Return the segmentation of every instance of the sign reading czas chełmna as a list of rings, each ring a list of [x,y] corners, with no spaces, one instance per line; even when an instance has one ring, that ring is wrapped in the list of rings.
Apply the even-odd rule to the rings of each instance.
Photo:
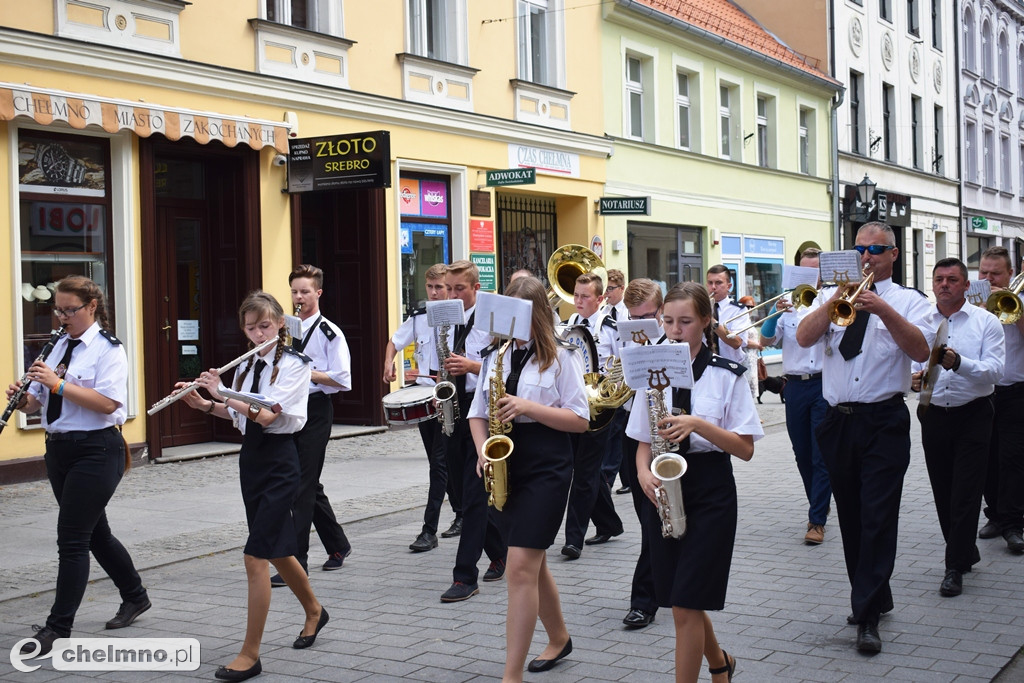
[[[599,200],[599,215],[651,215],[651,198],[649,197],[601,197]]]
[[[288,179],[288,192],[295,193],[320,190],[381,188],[391,187],[390,142],[390,131],[374,131],[324,137],[305,138],[289,140]]]
[[[486,185],[490,187],[531,184],[536,184],[536,168],[530,167],[528,168],[516,168],[488,171],[486,173]]]

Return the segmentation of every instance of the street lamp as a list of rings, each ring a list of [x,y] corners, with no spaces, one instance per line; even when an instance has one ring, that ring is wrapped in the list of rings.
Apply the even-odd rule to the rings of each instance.
[[[866,173],[863,179],[857,186],[857,199],[859,203],[866,208],[869,209],[875,195],[876,183],[871,180]]]

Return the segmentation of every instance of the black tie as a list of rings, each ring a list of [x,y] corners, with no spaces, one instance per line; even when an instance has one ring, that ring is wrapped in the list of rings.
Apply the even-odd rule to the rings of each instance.
[[[854,358],[862,352],[862,347],[869,319],[871,314],[862,310],[857,312],[856,318],[848,327],[843,336],[838,348],[842,357],[846,360],[850,360]]]
[[[719,345],[719,338],[716,333],[712,338],[712,351],[718,356],[720,348]],[[718,301],[714,305],[714,317],[715,321],[721,324],[720,315],[720,307]]]
[[[266,361],[261,359],[256,361],[253,378],[250,390],[251,393],[259,393],[259,385],[262,372],[267,365]]]
[[[72,339],[68,341],[66,350],[55,370],[59,378],[63,378],[66,374],[67,368],[69,366],[73,351],[83,341],[79,339]],[[51,394],[47,403],[47,410],[46,415],[48,425],[52,425],[60,416],[63,402],[63,395]]]
[[[589,320],[585,318],[583,320],[582,318],[581,324],[586,327],[589,327]]]
[[[533,352],[534,348],[532,345],[530,348],[520,348],[512,350],[511,359],[511,366],[510,373],[505,385],[506,394],[517,396],[519,377],[526,364]]]

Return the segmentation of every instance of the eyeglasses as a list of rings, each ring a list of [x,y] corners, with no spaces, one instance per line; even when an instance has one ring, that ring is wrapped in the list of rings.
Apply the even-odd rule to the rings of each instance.
[[[609,292],[618,289],[622,289],[623,286],[615,285],[610,285],[606,288],[606,292]]]
[[[641,320],[656,319],[658,311],[653,312],[641,315],[637,315],[629,314],[629,320]]]
[[[74,317],[77,312],[82,309],[85,308],[86,304],[85,304],[72,308],[67,309],[55,308],[53,310],[54,314],[58,317],[65,317],[70,318]]]
[[[866,246],[858,245],[854,246],[854,248],[858,253],[862,255],[866,252],[872,255],[879,255],[888,250],[895,249],[895,246],[874,244]]]

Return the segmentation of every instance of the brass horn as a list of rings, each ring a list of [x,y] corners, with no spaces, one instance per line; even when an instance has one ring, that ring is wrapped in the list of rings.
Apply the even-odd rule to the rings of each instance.
[[[1010,283],[1009,289],[994,292],[987,298],[986,309],[996,315],[1000,323],[1005,325],[1014,324],[1021,318],[1023,308],[1020,293],[1024,285],[1024,271]]]
[[[849,295],[844,294],[841,298],[831,302],[828,313],[830,321],[838,326],[845,327],[853,323],[856,317],[856,310],[854,306],[856,299],[865,289],[870,287],[873,281],[874,273],[869,273],[863,279],[858,287]]]
[[[575,244],[569,244],[558,248],[552,253],[547,265],[547,277],[550,284],[548,296],[549,302],[552,306],[556,305],[559,298],[566,303],[573,304],[576,279],[582,274],[592,272],[596,273],[602,279],[602,290],[607,286],[607,271],[602,260],[591,250],[581,245]]]
[[[813,287],[806,284],[802,284],[791,290],[783,293],[769,300],[769,302],[780,298],[785,294],[791,294],[790,298],[794,308],[801,308],[810,306],[814,301],[819,292]],[[730,331],[728,336],[733,337],[755,327],[759,326],[771,319],[782,314],[785,311],[777,310],[775,312],[758,321],[751,324],[737,331]]]

